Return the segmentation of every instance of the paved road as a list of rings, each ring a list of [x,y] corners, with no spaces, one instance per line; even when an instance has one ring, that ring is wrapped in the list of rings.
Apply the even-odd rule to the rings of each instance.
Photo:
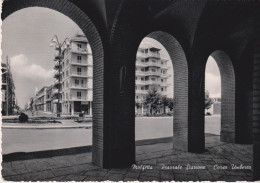
[[[2,153],[6,154],[14,152],[28,152],[55,149],[74,147],[90,145],[92,144],[92,129],[78,128],[80,129],[2,129]],[[166,118],[136,118],[136,140],[149,139],[159,138],[164,137],[168,137],[173,135],[173,127],[172,118],[168,117]],[[205,132],[219,135],[220,124],[219,117],[206,117],[206,128]]]

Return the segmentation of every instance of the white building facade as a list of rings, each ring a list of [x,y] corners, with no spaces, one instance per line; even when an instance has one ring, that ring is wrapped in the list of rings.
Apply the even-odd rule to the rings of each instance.
[[[79,35],[79,34],[72,38],[71,39],[71,43],[69,48],[65,50],[61,68],[61,78],[62,88],[61,92],[62,98],[62,114],[74,115],[83,112],[87,115],[92,115],[93,81],[93,59],[91,49],[87,39],[84,35]]]
[[[165,96],[169,97],[168,94],[168,88],[170,84],[169,85],[168,79],[171,75],[168,73],[169,67],[170,69],[169,63],[168,65],[169,60],[161,58],[160,50],[161,49],[153,45],[146,43],[142,43],[138,49],[136,61],[136,96],[135,100],[137,105],[136,106],[136,113],[139,114],[143,114],[147,113],[147,107],[143,105],[143,101],[148,91],[154,87],[157,88],[158,92],[163,96]]]

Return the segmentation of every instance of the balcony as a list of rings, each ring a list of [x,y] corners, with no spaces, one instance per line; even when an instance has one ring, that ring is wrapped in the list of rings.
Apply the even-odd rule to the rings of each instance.
[[[150,52],[146,53],[139,53],[138,52],[137,57],[148,58],[148,57],[153,58],[161,58],[160,53],[157,53]]]
[[[147,71],[149,72],[145,72],[147,76],[148,75],[159,76],[161,76],[161,73],[159,72]]]
[[[54,66],[53,68],[56,70],[61,69],[62,65],[63,64],[61,64],[57,61]]]
[[[148,81],[136,80],[136,84],[139,85],[160,85],[160,82],[159,81],[155,81],[149,80]]]
[[[60,76],[61,78],[62,72],[56,71],[54,75],[55,76],[53,77],[58,79]]]
[[[156,58],[160,58],[160,53],[157,53],[150,52],[146,53],[146,56],[149,57]]]
[[[79,85],[75,84],[70,84],[70,88],[73,89],[87,89],[87,85],[85,84],[77,84]]]
[[[138,94],[147,94],[148,92],[148,90],[141,90],[137,89],[134,91]]]
[[[74,77],[78,77],[85,78],[90,77],[92,76],[88,76],[87,73],[79,72],[70,72],[70,76]]]
[[[172,76],[169,74],[161,74],[160,77],[164,78],[168,78]]]
[[[58,51],[54,56],[54,61],[57,61],[63,58],[62,53],[61,55]]]
[[[86,61],[81,61],[83,60],[79,61],[81,62],[74,60],[70,62],[71,65],[82,66],[93,66]]]
[[[85,96],[80,96],[82,97],[76,96],[74,96],[69,98],[73,101],[86,101],[87,99],[87,97]]]
[[[142,71],[136,71],[136,75],[139,76],[146,76],[146,72]]]
[[[83,54],[88,54],[88,53],[87,49],[79,48],[72,48],[70,51],[74,53]]]

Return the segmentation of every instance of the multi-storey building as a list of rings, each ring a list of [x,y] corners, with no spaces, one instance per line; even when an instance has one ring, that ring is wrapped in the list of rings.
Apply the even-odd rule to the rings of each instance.
[[[36,93],[35,100],[35,107],[36,111],[46,111],[47,107],[46,100],[46,94],[47,96],[46,92],[48,87],[45,86],[43,87]]]
[[[160,49],[157,47],[151,44],[147,43],[141,43],[137,53],[136,64],[136,103],[138,104],[136,107],[136,112],[138,113],[142,113],[142,114],[146,113],[147,109],[143,104],[143,102],[144,98],[148,91],[154,87],[159,91],[162,96],[168,96],[168,92],[167,90],[169,86],[168,79],[171,76],[168,72],[169,67],[167,59],[163,59],[161,58]]]
[[[12,75],[8,57],[7,56],[6,63],[1,63],[2,69],[2,86],[1,90],[2,94],[2,115],[13,115],[16,104],[15,89],[15,87]]]
[[[93,61],[91,49],[87,39],[84,35],[78,34],[71,39],[71,43],[69,47],[64,52],[64,57],[61,66],[56,61],[55,68],[61,69],[60,76],[58,70],[55,75],[57,78],[61,77],[62,110],[62,114],[69,114],[73,115],[84,111],[85,114],[90,115],[92,114],[93,82]],[[58,84],[56,82],[56,87]]]

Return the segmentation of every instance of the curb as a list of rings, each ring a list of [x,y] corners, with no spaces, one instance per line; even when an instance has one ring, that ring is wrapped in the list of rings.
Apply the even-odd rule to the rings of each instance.
[[[90,126],[3,126],[0,128],[5,129],[44,129],[42,130],[47,129],[66,129],[81,128],[88,128],[86,129],[92,128],[92,125],[88,125]]]

